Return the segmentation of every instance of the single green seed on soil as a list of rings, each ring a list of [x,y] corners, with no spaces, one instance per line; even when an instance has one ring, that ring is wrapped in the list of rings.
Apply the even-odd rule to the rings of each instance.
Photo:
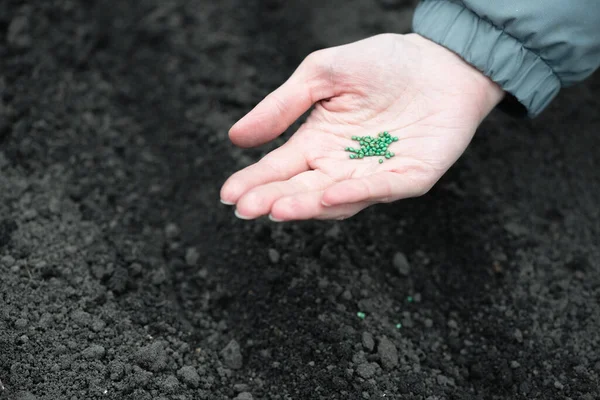
[[[357,311],[357,317],[361,319],[364,319],[366,317],[365,313],[359,311],[358,313]]]
[[[407,299],[408,302],[413,302],[413,297],[412,296],[408,296]]]
[[[402,328],[402,324],[401,323],[397,323],[396,326],[397,329],[401,329]]]

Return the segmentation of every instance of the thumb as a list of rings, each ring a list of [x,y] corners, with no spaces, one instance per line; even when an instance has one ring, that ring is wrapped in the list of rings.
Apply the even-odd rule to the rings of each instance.
[[[281,134],[316,102],[333,96],[333,85],[331,81],[331,63],[329,62],[330,54],[326,49],[310,54],[300,65],[289,79],[281,86],[266,97],[252,110],[232,127],[229,132],[229,136],[233,143],[241,147],[251,147],[260,145],[272,140]]]

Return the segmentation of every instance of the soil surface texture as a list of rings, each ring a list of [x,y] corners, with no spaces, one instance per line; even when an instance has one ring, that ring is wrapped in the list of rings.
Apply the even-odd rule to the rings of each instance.
[[[220,186],[231,173],[257,160],[279,142],[259,149],[240,150],[228,142],[227,129],[288,77],[309,52],[386,32],[408,33],[414,1],[152,0],[1,0],[0,5],[0,381],[0,399],[272,400],[337,399],[596,399],[600,397],[600,156],[600,75],[563,92],[543,115],[535,120],[517,119],[496,110],[482,125],[467,152],[431,192],[421,198],[375,206],[346,221],[275,224],[267,220],[240,221],[218,199]]]

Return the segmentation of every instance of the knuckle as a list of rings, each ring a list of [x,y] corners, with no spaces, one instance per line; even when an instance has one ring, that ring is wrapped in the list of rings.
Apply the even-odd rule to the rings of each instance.
[[[300,68],[306,80],[310,84],[308,85],[311,98],[313,103],[322,98],[331,96],[334,92],[334,86],[335,74],[331,53],[327,48],[310,53],[304,60]]]
[[[311,67],[320,67],[324,58],[324,54],[327,50],[316,50],[307,55],[304,60],[304,64]]]
[[[290,197],[282,201],[282,207],[289,213],[295,215],[301,214],[303,210],[303,204],[297,199],[293,197]]]

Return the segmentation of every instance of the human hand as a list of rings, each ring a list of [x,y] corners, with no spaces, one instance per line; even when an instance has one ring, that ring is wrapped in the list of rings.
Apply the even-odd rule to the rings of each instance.
[[[221,202],[236,206],[236,216],[249,220],[265,215],[276,221],[311,219],[342,219],[353,215],[370,205],[424,195],[463,153],[481,122],[504,96],[501,88],[449,50],[417,35],[383,34],[353,43],[318,51],[310,55],[284,84],[269,95],[231,128],[229,134],[233,143],[241,147],[251,147],[263,144],[276,138],[314,104],[313,109],[306,121],[284,145],[272,151],[256,163],[232,175],[221,188]],[[345,147],[357,147],[351,136],[375,136],[384,130],[400,139],[388,147],[396,156],[379,164],[379,157],[350,159]]]

